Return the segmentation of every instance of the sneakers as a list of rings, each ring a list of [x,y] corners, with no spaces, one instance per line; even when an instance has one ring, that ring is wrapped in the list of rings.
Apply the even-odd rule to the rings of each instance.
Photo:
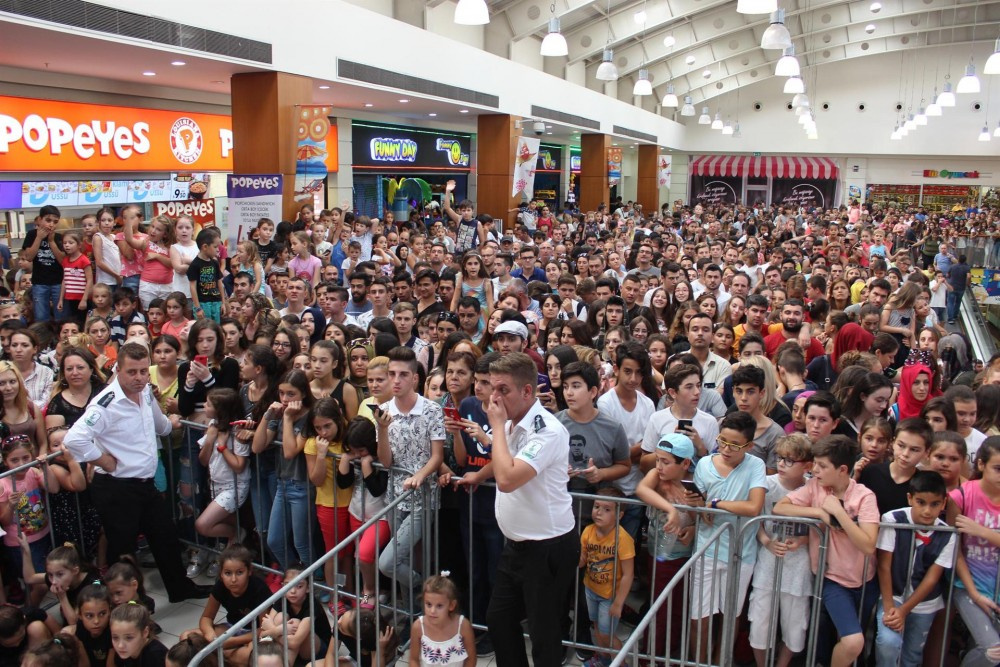
[[[208,566],[206,570],[205,569],[205,574],[208,578],[213,580],[217,578],[220,570],[219,564],[217,560],[213,560]]]
[[[489,657],[494,655],[494,650],[490,636],[488,632],[482,632],[477,638],[475,642],[477,657]]]
[[[338,619],[351,609],[351,606],[346,598],[340,598],[335,606],[331,601],[328,606],[331,613]]]
[[[208,563],[208,554],[205,550],[201,549],[195,552],[190,561],[186,571],[187,577],[192,579],[198,576],[205,568]]]

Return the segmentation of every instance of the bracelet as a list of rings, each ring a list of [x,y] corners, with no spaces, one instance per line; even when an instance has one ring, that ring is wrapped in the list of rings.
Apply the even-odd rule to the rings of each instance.
[[[219,444],[216,446],[216,450],[221,453],[227,451],[227,446],[223,444]]]

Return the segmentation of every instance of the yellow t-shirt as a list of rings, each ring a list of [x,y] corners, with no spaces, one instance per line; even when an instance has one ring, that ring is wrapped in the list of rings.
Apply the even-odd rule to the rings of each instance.
[[[610,531],[604,538],[598,534],[596,526],[592,524],[585,528],[581,536],[581,547],[585,557],[585,586],[603,599],[610,599],[615,591],[615,584],[620,581],[623,574],[620,565],[621,561],[635,559],[634,540],[622,527],[618,526],[617,547],[615,531]]]
[[[336,459],[328,455],[326,459],[326,476],[322,485],[317,487],[315,503],[319,506],[330,507],[348,507],[351,500],[353,488],[349,487],[342,489],[335,486],[335,473]],[[314,457],[317,453],[316,438],[308,438],[304,447],[304,454]],[[332,442],[328,448],[328,454],[344,454],[342,442]]]

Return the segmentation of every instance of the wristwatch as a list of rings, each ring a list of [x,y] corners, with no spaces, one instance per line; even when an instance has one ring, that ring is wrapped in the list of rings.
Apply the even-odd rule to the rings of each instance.
[[[227,450],[227,446],[223,444],[218,444],[216,447],[217,451],[221,453],[225,452]]]
[[[713,509],[718,509],[718,504],[721,500],[719,498],[715,498],[711,500],[710,507]]]

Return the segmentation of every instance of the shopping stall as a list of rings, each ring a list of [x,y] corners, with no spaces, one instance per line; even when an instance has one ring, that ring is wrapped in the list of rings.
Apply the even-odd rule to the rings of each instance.
[[[831,208],[837,206],[839,167],[834,159],[824,157],[778,156],[705,155],[692,157],[689,166],[689,202],[706,205],[742,202],[749,203],[782,204],[793,206]]]

